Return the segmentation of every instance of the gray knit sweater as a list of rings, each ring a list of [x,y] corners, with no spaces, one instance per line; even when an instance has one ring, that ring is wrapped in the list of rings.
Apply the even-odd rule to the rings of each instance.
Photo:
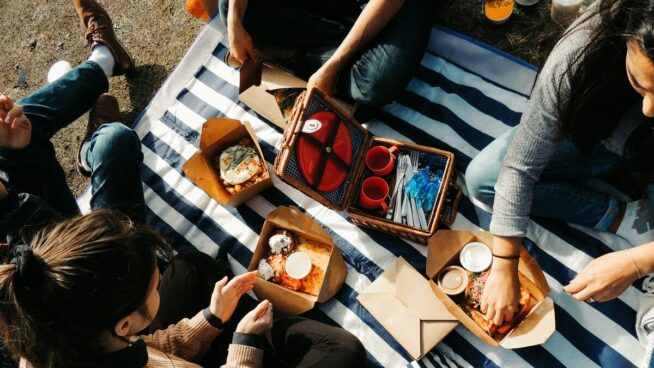
[[[561,78],[580,50],[589,40],[592,30],[597,23],[597,19],[590,19],[586,22],[576,22],[570,32],[557,43],[541,71],[514,138],[509,147],[495,187],[495,196],[490,230],[494,235],[510,237],[524,237],[527,231],[534,187],[553,154],[564,139],[558,123],[558,107],[560,98],[569,92],[569,83],[567,78]],[[613,152],[622,155],[626,139],[643,120],[639,110],[630,110],[612,134],[602,143]]]

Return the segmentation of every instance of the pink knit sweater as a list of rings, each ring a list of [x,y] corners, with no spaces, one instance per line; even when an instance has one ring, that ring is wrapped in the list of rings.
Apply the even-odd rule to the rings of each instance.
[[[199,368],[200,366],[190,362],[190,360],[196,360],[204,355],[214,339],[219,335],[220,331],[209,324],[204,317],[201,311],[190,319],[184,319],[164,330],[160,330],[150,335],[139,337],[147,344],[148,360],[145,368]],[[221,368],[258,368],[262,366],[263,350],[243,345],[231,344],[229,350],[226,364]],[[34,368],[25,359],[21,359],[19,368]]]

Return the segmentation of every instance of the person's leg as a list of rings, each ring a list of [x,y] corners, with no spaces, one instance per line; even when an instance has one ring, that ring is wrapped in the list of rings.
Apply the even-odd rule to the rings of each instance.
[[[565,142],[559,147],[542,173],[539,181],[535,184],[530,215],[534,216],[559,219],[604,231],[608,229],[619,210],[619,201],[607,194],[590,189],[582,184],[585,179],[598,177],[608,172],[621,160],[619,156],[610,152],[598,144],[588,156],[583,155],[571,142]],[[499,137],[475,157],[469,165],[465,175],[467,187],[470,194],[491,208],[496,194],[494,188],[503,164],[503,159],[515,133],[516,127]]]
[[[190,318],[209,305],[210,299],[215,283],[224,277],[232,274],[227,262],[223,260],[215,260],[205,253],[196,252],[179,254],[173,258],[172,265],[164,271],[159,288],[160,300],[160,308],[153,322],[150,327],[151,331],[162,329],[178,322],[184,318]]]
[[[99,96],[108,89],[108,80],[101,68],[94,62],[86,61],[60,78],[17,102],[24,110],[25,114],[32,123],[32,140],[26,148],[16,151],[0,149],[0,169],[7,172],[16,191],[33,194],[40,197],[65,216],[71,216],[80,213],[75,200],[66,183],[65,174],[57,160],[53,146],[49,139],[57,132],[71,123],[88,111]]]
[[[268,0],[250,0],[244,18],[244,27],[256,44],[266,44],[279,47],[298,49],[338,44],[343,40],[349,30],[349,26],[340,21],[331,19],[313,11],[305,6],[300,2],[289,0],[272,1]],[[227,25],[227,16],[229,9],[229,0],[219,0],[219,15],[223,24]]]
[[[270,334],[270,341],[276,355],[285,367],[337,367],[342,368],[357,367],[365,367],[367,360],[365,349],[360,341],[353,335],[344,329],[327,325],[313,320],[300,317],[286,317],[274,321]]]
[[[86,160],[91,170],[92,197],[91,204],[91,209],[108,208],[119,210],[126,214],[135,221],[145,223],[145,204],[141,179],[141,169],[143,158],[140,140],[137,134],[131,129],[121,123],[103,124],[92,136],[86,155]]]
[[[433,3],[429,0],[406,0],[401,9],[354,63],[350,69],[342,73],[337,92],[356,101],[369,105],[378,106],[388,103],[400,93],[406,86],[415,72],[424,54],[432,26],[432,11]]]
[[[18,101],[17,104],[23,107],[25,114],[33,124],[33,138],[43,141],[49,141],[51,137],[61,129],[67,126],[88,111],[93,105],[99,96],[107,91],[109,86],[108,79],[102,69],[97,63],[90,61],[85,61],[52,83],[45,86],[34,93]]]

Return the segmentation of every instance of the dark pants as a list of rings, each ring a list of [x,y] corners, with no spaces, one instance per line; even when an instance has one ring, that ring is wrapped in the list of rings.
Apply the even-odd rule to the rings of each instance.
[[[366,352],[359,340],[354,336],[345,330],[301,317],[291,317],[275,310],[273,327],[268,336],[270,348],[265,351],[264,367],[278,366],[291,367],[364,367],[366,363]],[[215,282],[231,274],[228,263],[223,260],[215,260],[203,253],[196,252],[177,255],[174,260],[174,273],[170,267],[164,273],[159,290],[161,300],[160,309],[151,326],[151,330],[162,329],[184,318],[189,318],[208,306]],[[241,318],[259,304],[246,294],[241,299],[235,312],[228,323],[226,328],[214,342],[210,350],[201,363],[207,367],[217,367],[226,361],[228,347],[235,329]]]
[[[401,9],[387,25],[360,53],[341,73],[336,92],[343,96],[365,104],[378,106],[388,103],[404,89],[417,69],[424,53],[432,25],[433,4],[431,0],[406,0]],[[320,2],[285,0],[250,0],[244,19],[244,26],[255,42],[286,48],[297,49],[299,56],[288,66],[302,78],[307,79],[324,64],[334,53],[350,30],[360,11],[354,5],[354,1],[339,0]],[[219,0],[219,11],[222,22],[226,24],[229,0]]]
[[[56,81],[17,102],[21,106],[32,124],[32,140],[26,148],[19,150],[9,150],[0,148],[0,171],[5,172],[13,189],[20,193],[29,193],[40,197],[54,209],[66,217],[79,214],[77,203],[66,182],[65,174],[56,157],[54,148],[50,140],[57,132],[77,119],[90,109],[100,95],[108,90],[108,81],[102,69],[93,62],[87,60]],[[93,135],[86,159],[92,170],[91,182],[93,195],[91,201],[92,209],[111,208],[123,211],[137,221],[143,221],[145,217],[145,209],[141,178],[141,168],[143,157],[139,139],[135,132],[120,123],[104,124]]]

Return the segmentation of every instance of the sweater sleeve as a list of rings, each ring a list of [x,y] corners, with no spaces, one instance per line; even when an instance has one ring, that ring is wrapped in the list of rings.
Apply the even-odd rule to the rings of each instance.
[[[556,150],[563,140],[562,133],[559,124],[559,105],[569,91],[569,82],[566,74],[581,45],[588,40],[587,22],[579,26],[563,38],[555,47],[542,69],[514,137],[508,148],[495,188],[495,195],[490,230],[494,235],[510,237],[521,237],[526,235],[532,203],[535,184]]]
[[[201,357],[205,354],[213,340],[219,335],[220,331],[209,324],[203,315],[202,310],[190,319],[184,319],[174,325],[169,326],[167,329],[154,332],[153,334],[141,337],[147,345],[169,354],[191,361]]]
[[[258,368],[262,367],[264,351],[254,347],[232,343],[230,344],[226,363],[220,368]]]

